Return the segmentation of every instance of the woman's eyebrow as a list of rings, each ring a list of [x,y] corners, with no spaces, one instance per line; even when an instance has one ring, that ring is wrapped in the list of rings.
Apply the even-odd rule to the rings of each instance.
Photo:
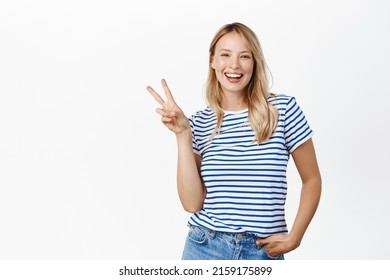
[[[227,49],[219,49],[219,51],[232,52],[231,50]],[[241,51],[240,53],[252,53],[248,50],[243,50],[245,51]]]

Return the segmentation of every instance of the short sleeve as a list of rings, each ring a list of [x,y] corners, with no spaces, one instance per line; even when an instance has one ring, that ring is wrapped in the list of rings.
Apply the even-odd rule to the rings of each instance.
[[[189,119],[190,127],[191,127],[192,137],[192,145],[194,153],[198,154],[196,155],[201,155],[199,146],[198,145],[196,139],[196,115],[192,115]]]
[[[286,106],[284,129],[285,138],[285,142],[288,152],[291,153],[299,146],[306,141],[311,138],[314,133],[310,127],[303,112],[300,107],[297,103],[294,97],[291,97]]]

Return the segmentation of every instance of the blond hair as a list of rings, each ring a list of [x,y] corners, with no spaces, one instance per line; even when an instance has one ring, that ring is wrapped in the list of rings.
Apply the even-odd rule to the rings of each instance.
[[[247,87],[248,117],[249,122],[255,134],[255,140],[259,143],[266,141],[270,138],[276,129],[279,115],[278,111],[273,105],[268,102],[268,99],[271,94],[269,91],[269,81],[268,74],[270,74],[266,64],[259,40],[254,32],[244,24],[235,22],[236,23],[226,24],[219,29],[211,42],[209,50],[209,71],[206,89],[206,100],[210,108],[214,111],[217,116],[217,123],[210,140],[214,138],[221,128],[224,113],[221,107],[222,97],[222,89],[218,81],[214,70],[211,66],[216,46],[220,38],[229,33],[235,32],[241,35],[247,42],[248,47],[252,54],[254,65],[253,73],[250,81]]]

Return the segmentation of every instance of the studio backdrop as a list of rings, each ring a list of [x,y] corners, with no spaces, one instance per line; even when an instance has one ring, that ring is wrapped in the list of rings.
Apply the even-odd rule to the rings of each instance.
[[[5,0],[0,5],[0,259],[96,259],[171,260],[180,259],[187,232],[186,222],[191,215],[182,209],[176,190],[176,144],[174,135],[163,126],[155,110],[158,105],[145,88],[150,85],[163,95],[160,79],[166,79],[177,102],[188,116],[205,107],[204,90],[208,67],[208,47],[216,31],[224,24],[237,21],[246,24],[258,34],[266,60],[273,77],[272,92],[295,96],[314,131],[313,139],[323,180],[323,192],[318,210],[299,248],[286,255],[286,259],[389,259],[390,184],[388,176],[390,169],[389,121],[390,25],[388,1],[311,1],[307,0],[285,1],[182,1],[178,0],[110,1],[75,0],[63,1]],[[301,183],[291,159],[288,170],[287,222],[290,229],[298,206]]]

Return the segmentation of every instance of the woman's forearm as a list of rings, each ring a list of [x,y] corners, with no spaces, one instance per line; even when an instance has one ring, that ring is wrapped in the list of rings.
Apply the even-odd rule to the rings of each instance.
[[[187,130],[176,136],[178,148],[177,178],[177,187],[180,200],[185,210],[192,213],[200,211],[202,209],[205,196],[205,189],[202,181],[200,175],[199,169],[192,146],[192,136],[190,130]]]
[[[302,187],[299,205],[297,213],[291,230],[289,236],[291,239],[291,249],[294,249],[299,246],[304,235],[317,209],[320,200],[322,185],[322,180],[316,157],[314,146],[312,139],[309,139],[298,147],[292,154],[296,166],[302,181]]]
[[[320,200],[321,190],[321,178],[319,175],[317,178],[313,178],[303,183],[299,205],[296,217],[289,235],[292,240],[293,248],[294,249],[299,246],[306,230],[310,223],[317,209]]]

